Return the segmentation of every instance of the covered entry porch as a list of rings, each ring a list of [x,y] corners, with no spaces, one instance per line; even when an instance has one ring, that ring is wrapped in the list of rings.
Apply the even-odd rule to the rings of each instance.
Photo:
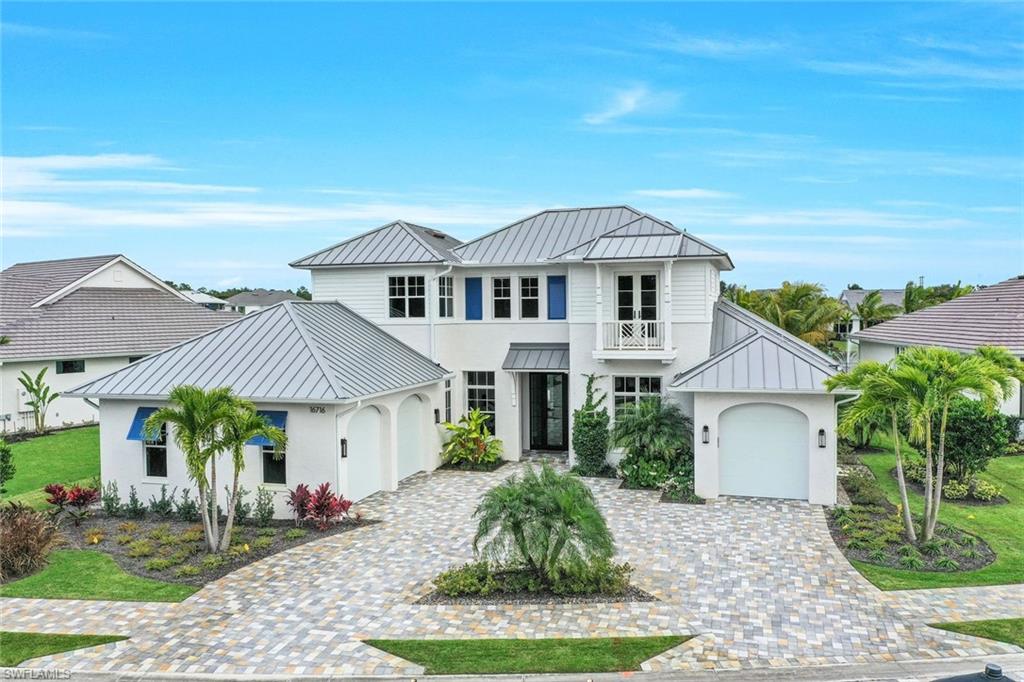
[[[548,453],[567,454],[569,447],[569,345],[565,343],[512,343],[502,365],[503,370],[512,374],[516,393],[516,405],[518,409],[522,449],[523,453]]]

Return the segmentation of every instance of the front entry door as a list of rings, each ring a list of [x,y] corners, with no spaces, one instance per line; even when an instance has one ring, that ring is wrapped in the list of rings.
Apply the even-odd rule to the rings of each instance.
[[[567,375],[562,373],[530,373],[529,378],[530,404],[530,449],[535,450],[568,450],[568,386]]]

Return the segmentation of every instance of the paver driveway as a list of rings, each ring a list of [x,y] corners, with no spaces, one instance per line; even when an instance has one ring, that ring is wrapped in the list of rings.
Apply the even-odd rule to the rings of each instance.
[[[430,591],[430,578],[442,569],[471,558],[472,511],[481,493],[519,467],[511,464],[494,473],[437,472],[415,476],[394,493],[382,493],[363,503],[364,512],[384,523],[314,542],[239,569],[180,604],[71,603],[7,598],[3,603],[4,629],[131,634],[132,640],[32,661],[31,665],[78,669],[226,673],[347,674],[420,674],[421,668],[360,643],[365,638],[557,637],[668,634],[700,635],[644,664],[650,670],[754,667],[883,661],[1020,652],[1014,647],[928,628],[924,624],[945,613],[968,618],[985,602],[985,617],[1017,616],[1024,596],[1021,585],[945,593],[945,600],[921,599],[921,593],[882,593],[865,581],[842,557],[830,539],[821,508],[802,503],[728,499],[702,506],[658,504],[657,493],[619,490],[615,480],[590,480],[617,540],[621,557],[636,566],[635,583],[660,598],[658,602],[553,606],[454,606],[414,605],[415,599]]]

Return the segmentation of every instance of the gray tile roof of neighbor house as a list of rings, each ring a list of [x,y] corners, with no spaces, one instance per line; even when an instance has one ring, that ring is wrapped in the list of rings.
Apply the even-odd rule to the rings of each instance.
[[[671,383],[672,390],[689,391],[745,391],[824,392],[824,381],[838,372],[838,363],[812,346],[729,301],[721,299],[715,305],[711,344],[712,355],[707,360],[676,376]]]
[[[904,346],[937,346],[960,350],[972,350],[980,346],[1001,346],[1018,356],[1024,356],[1024,274],[975,291],[967,295],[884,322],[852,334],[855,339]]]
[[[436,263],[458,261],[452,250],[463,243],[442,232],[399,220],[347,240],[295,261],[290,264],[298,268],[351,265]]]
[[[285,301],[301,301],[301,298],[289,291],[279,290],[270,290],[261,288],[249,291],[241,292],[232,296],[225,300],[229,305],[236,306],[260,306],[267,307]]]
[[[868,294],[876,290],[872,289],[846,289],[839,295],[839,300],[847,306],[850,310],[855,310],[857,305],[861,303]],[[898,306],[902,309],[904,298],[905,289],[878,289],[883,305],[894,305]]]
[[[229,385],[240,396],[257,401],[307,402],[343,402],[443,380],[450,373],[339,302],[285,302],[244,317],[231,324],[168,349],[111,374],[78,387],[64,395],[99,398],[163,398],[176,385],[189,384],[209,388]]]
[[[569,343],[555,343],[511,343],[507,354],[501,368],[508,371],[569,371]]]

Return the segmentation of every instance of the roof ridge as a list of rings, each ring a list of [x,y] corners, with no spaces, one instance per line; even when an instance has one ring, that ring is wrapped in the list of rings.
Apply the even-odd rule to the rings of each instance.
[[[342,400],[344,398],[333,373],[327,366],[319,346],[311,337],[303,322],[292,308],[292,301],[283,301],[275,305],[282,305],[295,326],[300,336],[306,344],[318,367],[323,374],[325,379],[335,394],[335,399]]]
[[[625,206],[605,207],[600,208],[627,208],[638,214],[635,218],[626,222],[609,229],[597,235],[591,239],[580,242],[562,252],[553,255],[546,259],[549,261],[559,258],[570,252],[589,244],[591,245],[584,254],[583,259],[591,251],[598,240],[605,237],[613,237],[611,233],[624,228],[649,216],[631,207]],[[649,235],[653,237],[659,235]],[[622,235],[626,237],[631,235]]]
[[[643,214],[631,206],[624,204],[617,205],[581,207],[570,208],[570,207],[542,209],[523,218],[517,219],[505,225],[469,241],[465,242],[451,250],[456,251],[518,225],[546,213],[565,212],[588,210],[596,210],[620,208],[627,209],[639,215]],[[568,249],[565,253],[581,246],[586,242],[582,242],[575,245],[572,249]],[[550,258],[555,258],[563,254],[558,254]]]
[[[93,256],[83,256],[35,261],[26,261],[15,263],[9,266],[5,270],[18,266],[47,264],[54,263],[100,259],[112,260],[119,257],[124,257],[124,254],[116,253],[118,254],[104,254]]]
[[[381,231],[396,224],[402,223],[401,219],[397,219],[377,227],[365,232],[358,234],[314,252],[306,255],[288,263],[289,267],[295,267],[301,262],[315,257],[326,252],[345,245],[351,242]]]
[[[441,260],[448,263],[451,259],[447,255],[441,253],[427,242],[418,232],[415,228],[428,229],[400,219],[396,223],[400,226],[418,243]]]

